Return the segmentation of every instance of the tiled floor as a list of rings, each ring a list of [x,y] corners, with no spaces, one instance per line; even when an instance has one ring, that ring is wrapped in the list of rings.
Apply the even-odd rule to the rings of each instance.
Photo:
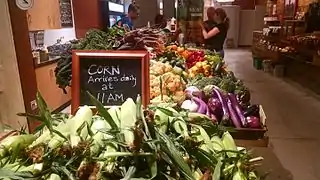
[[[304,89],[298,85],[292,83],[287,80],[283,80],[275,77],[262,71],[255,70],[252,66],[252,59],[250,51],[244,50],[227,50],[225,59],[230,70],[234,71],[237,77],[244,80],[245,84],[250,88],[252,95],[253,102],[259,103],[263,105],[267,118],[267,125],[269,130],[268,134],[270,138],[270,147],[267,149],[262,148],[256,149],[257,154],[265,157],[264,167],[266,171],[271,171],[269,180],[278,179],[313,180],[320,179],[320,156],[316,155],[320,152],[320,102],[318,97],[312,93]]]
[[[229,68],[235,72],[236,76],[243,80],[250,89],[253,103],[258,103],[263,105],[267,118],[267,125],[269,130],[268,135],[270,138],[270,143],[269,148],[253,148],[256,155],[263,156],[265,159],[261,168],[262,172],[269,173],[268,180],[315,180],[320,179],[320,157],[318,153],[320,153],[320,104],[319,97],[297,85],[282,79],[276,78],[269,74],[256,70],[252,66],[252,58],[250,50],[226,50],[226,61]],[[69,113],[70,107],[63,111]]]

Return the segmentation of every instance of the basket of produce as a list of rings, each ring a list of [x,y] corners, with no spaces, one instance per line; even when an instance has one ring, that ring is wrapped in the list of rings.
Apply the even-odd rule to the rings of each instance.
[[[188,98],[183,103],[181,107],[190,111],[205,114],[211,118],[215,122],[231,128],[228,128],[234,138],[239,139],[256,140],[264,138],[266,131],[267,133],[266,121],[266,117],[261,105],[250,105],[250,93],[240,80],[233,80],[228,77],[213,77],[203,78],[203,77],[189,84],[190,86],[186,88],[186,95]]]
[[[255,169],[257,161],[261,161],[263,157],[252,157],[248,151],[244,148],[237,147],[230,133],[220,128],[204,116],[196,113],[189,114],[164,104],[153,106],[142,110],[140,97],[135,101],[129,97],[120,107],[104,109],[103,105],[91,96],[92,100],[96,105],[98,113],[94,114],[88,106],[81,107],[73,117],[63,116],[55,116],[49,112],[47,107],[41,96],[37,94],[37,101],[39,108],[39,115],[32,115],[32,117],[40,120],[42,124],[35,133],[12,136],[1,141],[0,152],[0,179],[53,179],[57,180],[68,179],[111,179],[115,180],[126,179],[164,179],[189,180],[206,179],[211,180],[244,179],[250,179],[254,180],[259,178]]]

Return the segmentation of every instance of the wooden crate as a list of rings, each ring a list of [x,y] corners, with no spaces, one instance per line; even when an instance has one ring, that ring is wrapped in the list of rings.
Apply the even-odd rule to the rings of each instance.
[[[261,129],[243,128],[236,128],[234,131],[230,132],[230,133],[235,140],[235,141],[241,143],[239,144],[248,143],[248,145],[252,145],[256,144],[260,146],[265,145],[262,147],[267,147],[268,143],[268,138],[266,135],[267,131],[268,131],[266,123],[266,116],[262,106],[260,104],[260,117],[261,123],[263,127]]]
[[[270,137],[266,136],[264,138],[256,140],[251,140],[235,139],[235,141],[236,145],[242,147],[268,147],[269,143],[269,138]]]

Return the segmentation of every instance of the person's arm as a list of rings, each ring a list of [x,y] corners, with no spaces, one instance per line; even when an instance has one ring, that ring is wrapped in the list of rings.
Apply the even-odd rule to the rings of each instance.
[[[202,29],[202,31],[204,39],[208,39],[214,36],[220,32],[219,28],[215,27],[213,29],[208,32],[204,29]]]

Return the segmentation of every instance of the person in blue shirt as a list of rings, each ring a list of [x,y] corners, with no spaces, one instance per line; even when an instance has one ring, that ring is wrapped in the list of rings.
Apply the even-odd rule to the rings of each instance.
[[[120,20],[115,23],[115,25],[122,27],[127,28],[130,30],[133,30],[133,20],[137,19],[139,15],[138,13],[138,9],[135,5],[131,4],[130,4],[128,8],[128,14],[123,16]]]

